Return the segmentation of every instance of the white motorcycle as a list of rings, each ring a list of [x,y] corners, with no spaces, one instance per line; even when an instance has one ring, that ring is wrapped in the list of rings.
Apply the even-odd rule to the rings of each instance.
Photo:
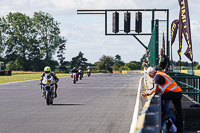
[[[49,74],[45,74],[45,76],[43,78],[42,83],[41,83],[44,95],[44,97],[46,100],[46,104],[48,105],[53,104],[53,100],[55,97],[55,85],[56,83],[53,77],[54,76],[52,76]]]
[[[71,76],[72,80],[75,85],[76,81],[78,81],[77,73],[73,72]]]

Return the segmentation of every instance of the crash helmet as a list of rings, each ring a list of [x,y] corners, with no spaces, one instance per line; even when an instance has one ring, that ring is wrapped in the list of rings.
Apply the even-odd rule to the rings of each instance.
[[[46,73],[50,73],[51,72],[51,68],[48,66],[47,65],[44,69],[45,74]]]

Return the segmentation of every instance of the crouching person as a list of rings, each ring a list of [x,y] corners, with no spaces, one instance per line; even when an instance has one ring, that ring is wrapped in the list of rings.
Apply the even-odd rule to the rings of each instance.
[[[144,97],[146,97],[154,93],[159,93],[161,94],[162,106],[162,111],[164,114],[166,113],[163,105],[163,101],[166,100],[171,100],[173,104],[175,109],[176,121],[177,131],[180,133],[182,132],[183,128],[182,108],[181,103],[182,93],[182,89],[177,84],[170,76],[163,72],[155,69],[156,68],[149,67],[147,70],[147,74],[152,78],[154,79],[154,88],[151,90],[147,91],[143,91],[141,95]]]

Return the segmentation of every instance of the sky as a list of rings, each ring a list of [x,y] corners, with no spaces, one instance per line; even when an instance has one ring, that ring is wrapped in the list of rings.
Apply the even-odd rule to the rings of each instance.
[[[145,48],[132,36],[105,36],[105,19],[104,15],[77,15],[77,10],[119,9],[169,9],[169,25],[171,26],[172,20],[178,19],[179,13],[180,8],[179,7],[178,0],[122,0],[0,0],[0,17],[6,16],[10,12],[20,12],[32,17],[34,12],[38,12],[40,11],[51,14],[56,21],[60,23],[61,36],[65,37],[67,39],[65,55],[65,61],[70,61],[73,57],[77,56],[80,51],[84,54],[84,57],[88,59],[88,63],[92,63],[96,62],[104,55],[111,56],[120,55],[122,60],[126,63],[133,61],[139,61],[145,52]],[[191,31],[193,50],[194,61],[200,62],[200,49],[199,45],[200,41],[200,9],[200,0],[188,0],[190,19]],[[151,14],[143,12],[143,16],[142,29],[143,32],[150,32],[150,26]],[[178,48],[178,38],[177,36],[172,48],[173,61],[178,61],[179,59],[177,52]],[[151,36],[137,36],[147,47]],[[187,59],[183,53],[186,51],[187,47],[185,40],[183,40],[182,61],[186,61],[190,62],[188,58]],[[111,13],[108,16],[108,32],[111,31],[112,23],[112,18]],[[120,24],[121,30],[123,27],[123,13],[120,13]],[[162,12],[163,13],[158,13],[157,18],[162,20],[166,13]],[[133,13],[131,22],[135,21],[134,16],[135,13]],[[169,41],[170,39],[170,28],[169,26]],[[132,23],[132,29],[134,29],[134,24]],[[54,59],[56,59],[56,55],[53,55]]]

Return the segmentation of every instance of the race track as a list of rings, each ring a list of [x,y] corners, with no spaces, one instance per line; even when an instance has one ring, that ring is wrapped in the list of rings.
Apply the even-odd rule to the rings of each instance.
[[[40,87],[38,84],[39,80],[20,82],[5,84],[0,84],[0,132],[3,133],[129,133],[132,120],[136,97],[137,97],[138,86],[141,74],[124,75],[120,74],[100,74],[94,75],[94,74],[90,77],[84,76],[83,80],[77,82],[77,84],[73,84],[71,79],[67,77],[60,78],[58,92],[58,97],[54,100],[54,104],[50,106],[46,105],[45,99],[41,97]]]

